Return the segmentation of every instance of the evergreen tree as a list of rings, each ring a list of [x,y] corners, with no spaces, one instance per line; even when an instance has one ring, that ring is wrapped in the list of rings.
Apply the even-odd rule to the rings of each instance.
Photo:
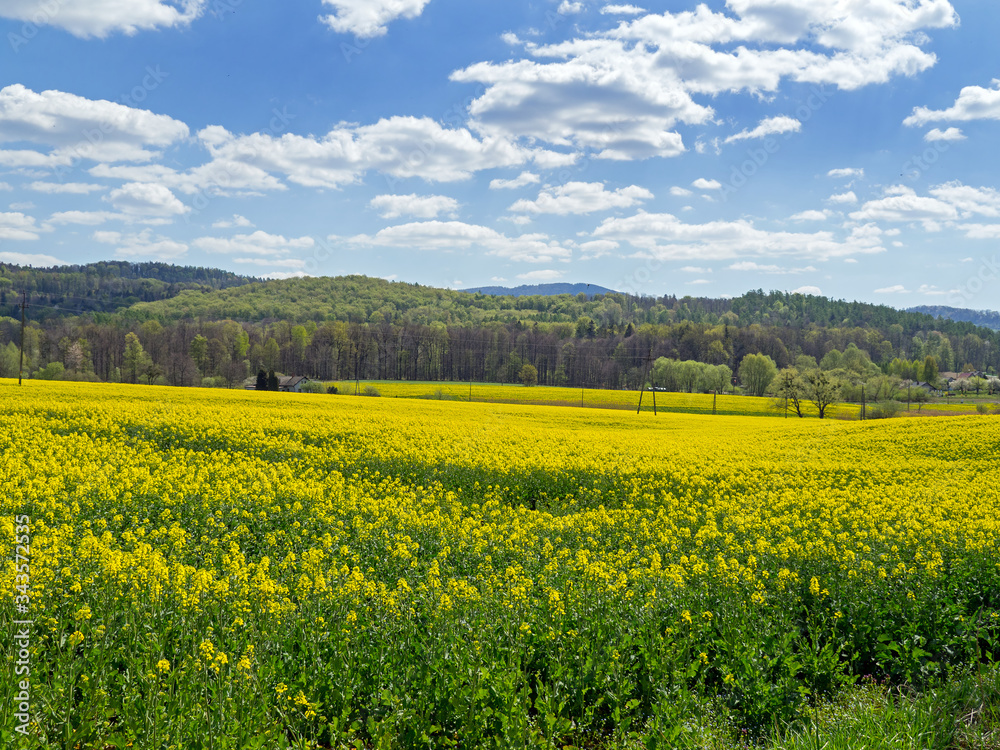
[[[268,390],[268,377],[266,372],[262,369],[260,369],[257,374],[256,383],[256,391],[263,391]]]
[[[267,386],[266,390],[277,391],[279,390],[279,380],[277,376],[273,370],[268,373],[267,380]]]

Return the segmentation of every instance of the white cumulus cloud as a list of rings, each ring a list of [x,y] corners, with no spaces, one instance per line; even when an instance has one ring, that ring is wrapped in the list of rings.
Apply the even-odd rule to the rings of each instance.
[[[722,184],[718,181],[713,179],[699,178],[692,182],[692,186],[701,190],[718,190],[722,188]]]
[[[897,284],[891,286],[875,289],[873,292],[883,294],[900,294],[909,293],[909,290],[906,289],[904,285]]]
[[[132,35],[139,31],[187,25],[200,16],[206,7],[208,0],[102,0],[4,0],[0,5],[0,16],[25,22],[35,27],[45,25],[59,27],[78,37],[105,37],[114,31]],[[23,30],[10,32],[8,40],[16,52],[19,44],[27,43]]]
[[[360,38],[370,38],[385,35],[387,31],[387,24],[399,18],[414,18],[420,15],[430,0],[323,0],[323,4],[333,8],[333,13],[321,19],[336,32],[353,34]]]
[[[516,189],[531,184],[536,184],[541,181],[539,176],[528,171],[523,171],[518,177],[510,179],[505,179],[499,178],[491,180],[489,184],[489,189]]]
[[[490,255],[521,262],[547,263],[559,260],[568,260],[571,256],[571,251],[545,235],[535,233],[509,237],[488,227],[456,221],[434,221],[416,222],[384,228],[372,236],[360,235],[349,238],[348,242],[355,246],[374,246],[403,248],[427,251],[458,251],[481,250]]]
[[[459,206],[458,201],[451,197],[439,195],[421,196],[414,194],[403,195],[389,194],[375,196],[368,205],[380,211],[381,216],[388,219],[400,217],[404,215],[428,219],[435,218],[443,213],[454,216]]]
[[[303,251],[313,247],[315,243],[312,237],[288,238],[258,230],[250,234],[240,234],[229,238],[209,237],[202,237],[194,240],[192,244],[199,249],[209,252],[218,253],[251,255],[256,256],[268,256],[271,261],[280,256],[284,256],[294,251]]]
[[[604,6],[600,10],[600,14],[611,15],[639,15],[645,13],[645,9],[635,5],[627,4],[609,4]]]
[[[73,94],[52,90],[37,93],[20,84],[12,84],[0,90],[0,166],[51,168],[70,165],[81,159],[103,162],[146,162],[159,155],[157,151],[187,137],[189,130],[185,124],[165,115],[160,115],[105,100],[91,100]],[[24,148],[4,149],[4,145],[35,143],[42,149]]]
[[[726,138],[724,142],[729,143],[743,140],[764,138],[771,135],[800,132],[801,128],[801,122],[794,118],[786,116],[778,116],[763,120],[754,128],[750,130],[746,129]]]
[[[855,226],[847,237],[839,239],[830,231],[809,233],[777,232],[757,228],[749,220],[717,221],[700,224],[687,223],[670,214],[657,214],[641,212],[631,217],[606,219],[593,233],[596,238],[628,243],[639,250],[636,257],[649,257],[661,260],[702,261],[710,259],[734,259],[750,257],[802,257],[820,260],[836,257],[883,252],[880,229],[873,225]]]
[[[11,240],[39,240],[39,229],[36,225],[35,219],[20,212],[0,212],[0,239]]]
[[[555,281],[563,277],[566,274],[562,271],[546,269],[548,270],[539,270],[518,274],[517,277],[520,280],[530,282],[550,282]]]
[[[521,199],[509,207],[512,212],[561,215],[589,213],[617,208],[626,208],[653,197],[652,193],[647,189],[634,185],[611,191],[606,190],[603,183],[571,182],[558,187],[542,190],[535,200]]]
[[[928,142],[949,141],[956,141],[965,140],[966,138],[961,129],[954,127],[950,127],[942,131],[938,128],[934,128],[925,134],[924,140]]]
[[[141,220],[167,220],[186,213],[192,210],[180,201],[168,188],[161,185],[148,183],[128,183],[112,191],[104,198],[117,210],[126,216]]]
[[[976,86],[963,87],[958,98],[951,107],[941,110],[933,110],[926,107],[915,107],[911,115],[904,120],[904,124],[910,126],[920,126],[931,122],[950,121],[967,121],[987,119],[1000,120],[1000,79],[993,79],[991,88]]]
[[[125,234],[109,231],[98,231],[93,233],[93,239],[102,243],[114,245],[116,256],[124,258],[146,258],[155,260],[172,261],[182,257],[188,253],[188,244],[160,235],[153,235],[149,228],[138,233]]]

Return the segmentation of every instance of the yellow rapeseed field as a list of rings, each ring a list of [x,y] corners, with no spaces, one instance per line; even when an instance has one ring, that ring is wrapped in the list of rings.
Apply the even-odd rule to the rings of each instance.
[[[7,747],[446,747],[671,746],[682,742],[691,717],[711,704],[750,732],[795,716],[805,703],[865,675],[913,683],[936,678],[996,651],[1000,602],[1000,416],[861,422],[622,412],[534,406],[93,384],[0,381],[0,534],[6,550],[0,582],[0,633],[15,633],[15,621],[30,621],[30,721],[17,717],[19,644],[5,637],[5,678],[0,684],[0,745]]]

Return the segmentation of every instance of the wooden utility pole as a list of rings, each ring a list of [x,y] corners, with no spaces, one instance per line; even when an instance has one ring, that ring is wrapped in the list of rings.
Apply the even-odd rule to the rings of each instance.
[[[644,369],[644,373],[641,384],[639,404],[637,410],[637,414],[639,414],[641,410],[642,397],[645,389],[646,377],[648,373],[651,359],[651,348],[649,354],[647,355],[646,366]],[[653,392],[654,406],[654,417],[656,413],[655,398],[655,388]]]
[[[24,338],[26,301],[26,292],[22,290],[21,317],[20,344],[19,379],[18,385],[22,386],[23,364]]]

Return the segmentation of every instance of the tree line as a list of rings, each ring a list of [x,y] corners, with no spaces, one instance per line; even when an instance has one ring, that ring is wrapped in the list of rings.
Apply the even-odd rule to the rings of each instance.
[[[902,325],[834,327],[740,324],[738,320],[605,326],[584,315],[574,322],[544,324],[521,321],[477,325],[328,321],[239,322],[232,320],[137,320],[128,315],[118,314],[101,317],[90,315],[29,320],[24,339],[26,372],[34,377],[235,387],[261,369],[329,381],[355,379],[500,382],[520,382],[525,364],[535,369],[537,384],[610,388],[638,388],[648,381],[665,388],[720,390],[726,377],[746,381],[743,364],[752,354],[767,357],[778,371],[793,367],[803,373],[814,370],[831,373],[858,370],[912,380],[928,380],[927,363],[933,360],[935,372],[971,370],[996,373],[1000,349],[988,331],[949,334],[938,330],[908,332]],[[20,320],[0,317],[0,376],[17,376]],[[677,366],[661,364],[660,359],[678,362]]]

